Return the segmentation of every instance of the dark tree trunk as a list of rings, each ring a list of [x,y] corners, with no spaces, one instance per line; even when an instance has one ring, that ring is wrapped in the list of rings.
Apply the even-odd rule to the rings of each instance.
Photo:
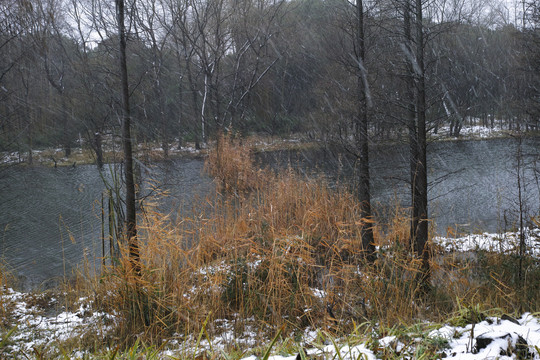
[[[414,240],[416,236],[416,230],[418,227],[418,221],[419,217],[418,208],[415,204],[418,197],[418,189],[416,185],[417,172],[418,146],[418,141],[416,117],[415,94],[415,75],[413,61],[413,41],[411,27],[411,7],[410,0],[404,0],[404,31],[405,51],[408,59],[406,63],[407,71],[406,79],[407,121],[409,133],[410,169],[411,193],[411,214],[410,241],[411,249],[414,248]]]
[[[28,134],[27,138],[28,144],[28,158],[27,163],[30,165],[34,164],[33,163],[33,153],[32,146],[33,148],[32,133],[32,125],[30,122],[28,129]]]
[[[202,124],[199,124],[197,119],[198,99],[198,94],[194,79],[191,71],[190,60],[186,56],[186,71],[188,78],[189,83],[192,96],[193,115],[192,118],[194,122],[194,128],[195,146],[196,150],[200,150],[201,148],[200,142],[203,137],[202,134],[203,133]]]
[[[185,108],[184,104],[183,91],[183,76],[181,73],[178,80],[178,114],[178,145],[176,149],[181,150],[183,146],[183,141],[184,127],[183,120]],[[181,71],[182,64],[178,55],[178,61],[179,71]]]
[[[422,0],[416,0],[416,17],[415,21],[416,27],[416,60],[417,64],[416,85],[417,94],[416,98],[418,151],[416,165],[415,185],[417,189],[417,193],[412,206],[417,209],[418,221],[416,229],[413,228],[413,233],[414,249],[416,253],[422,260],[422,285],[426,285],[429,280],[429,262],[428,239],[428,224],[427,163],[426,118],[425,81],[423,21]]]
[[[163,91],[162,86],[163,59],[159,54],[159,50],[157,44],[154,44],[153,49],[154,57],[153,55],[154,77],[154,89],[156,98],[158,102],[159,122],[161,128],[162,146],[165,160],[169,158],[169,142],[170,136],[169,132],[167,128],[167,121],[165,113],[165,95]]]
[[[68,110],[65,93],[66,92],[62,91],[58,93],[61,97],[62,114],[63,136],[62,140],[64,149],[65,157],[68,158],[72,153],[70,137],[70,126],[68,116]]]
[[[140,256],[137,235],[135,187],[134,179],[131,131],[131,119],[129,99],[129,91],[127,67],[126,52],[126,39],[124,17],[124,0],[115,0],[116,4],[117,20],[119,32],[119,62],[121,78],[122,104],[123,115],[122,122],[122,138],[124,157],[124,170],[126,190],[126,237],[128,242],[130,261],[135,274],[140,275],[141,271]]]
[[[462,117],[460,115],[456,115],[456,123],[455,123],[453,136],[458,137],[460,137],[460,133],[463,126],[464,121]]]
[[[356,145],[358,154],[359,166],[358,193],[361,206],[361,215],[362,219],[366,220],[361,229],[362,242],[363,250],[368,261],[375,261],[375,249],[373,233],[370,194],[369,152],[368,120],[367,77],[367,72],[365,68],[365,48],[363,0],[358,0],[356,8],[357,12],[357,34],[356,39],[358,68],[357,91],[358,108],[356,130]]]
[[[422,288],[427,289],[429,280],[428,222],[427,173],[427,162],[426,153],[427,149],[426,132],[426,113],[423,34],[422,13],[422,0],[415,0],[414,7],[410,0],[404,0],[404,27],[405,51],[408,58],[407,67],[406,85],[408,102],[407,107],[409,130],[410,158],[411,204],[410,243],[411,250],[422,260],[421,272],[418,280]],[[415,35],[413,39],[412,24],[415,23]],[[412,22],[413,8],[415,17]],[[413,52],[413,43],[416,47]]]
[[[102,137],[100,132],[96,131],[94,134],[94,140],[93,138],[94,147],[93,145],[96,155],[96,162],[99,169],[102,169],[104,164],[103,158]]]
[[[65,74],[62,70],[61,76],[57,79],[52,75],[50,67],[50,62],[47,50],[41,50],[43,51],[42,55],[44,59],[44,64],[46,76],[49,83],[56,91],[59,97],[60,97],[61,113],[62,139],[61,140],[64,151],[64,154],[66,158],[70,156],[72,151],[71,146],[71,129],[69,121],[68,112],[68,106],[66,96],[66,92],[65,88],[64,77]],[[47,48],[46,42],[44,47]]]

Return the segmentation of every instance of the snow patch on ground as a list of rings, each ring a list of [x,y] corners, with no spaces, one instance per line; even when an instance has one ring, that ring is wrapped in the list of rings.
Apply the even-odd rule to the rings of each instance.
[[[441,356],[456,359],[471,360],[491,358],[504,359],[513,359],[519,356],[540,360],[540,320],[528,312],[518,319],[490,317],[479,323],[462,326],[445,325],[426,334],[427,338],[445,344],[439,351]],[[12,318],[17,328],[10,338],[7,346],[0,350],[0,355],[32,354],[34,348],[81,337],[90,332],[105,335],[113,326],[117,317],[92,310],[92,301],[81,297],[78,309],[70,312],[62,311],[54,315],[45,314],[27,301],[29,295],[5,288],[0,296],[0,304],[12,304]],[[220,353],[229,349],[231,345],[237,348],[250,349],[270,343],[270,339],[262,336],[259,330],[255,328],[256,323],[255,319],[233,319],[218,319],[208,325],[216,335],[209,340],[205,337],[199,339],[197,334],[185,335],[178,334],[168,341],[166,350],[161,353],[162,357],[192,354],[199,354],[205,352]],[[354,341],[347,337],[337,338],[332,342],[327,338],[324,343],[319,343],[321,336],[319,330],[305,329],[300,342],[308,356],[320,359],[383,359],[389,352],[407,358],[414,355],[424,340],[418,339],[406,345],[399,341],[397,336],[382,336],[376,341],[356,337]],[[298,358],[296,354],[272,355],[270,360],[292,360]],[[69,358],[89,357],[82,350],[75,350]],[[241,330],[235,329],[235,323],[240,320],[246,325]],[[253,360],[260,359],[259,355],[244,356],[244,360]],[[274,350],[278,350],[280,345],[276,345]]]
[[[0,357],[4,354],[31,354],[34,348],[39,348],[48,344],[53,341],[59,342],[79,338],[88,333],[93,331],[99,334],[105,333],[113,327],[115,316],[101,312],[93,312],[91,308],[92,302],[85,298],[78,299],[79,308],[73,312],[63,311],[49,315],[41,306],[30,304],[28,294],[19,292],[6,288],[0,293],[0,304],[13,307],[9,313],[13,321],[12,328],[16,327],[14,332],[7,340],[7,344],[4,348],[0,348]],[[55,303],[56,299],[52,298],[46,302]],[[2,334],[1,339],[7,334]]]
[[[432,332],[429,336],[446,338],[449,342],[449,348],[444,352],[447,358],[451,358],[463,360],[470,359],[509,359],[516,358],[516,354],[521,351],[522,354],[528,352],[528,358],[540,359],[540,355],[537,350],[540,346],[540,324],[539,319],[528,313],[527,313],[517,320],[518,324],[508,320],[503,320],[496,318],[489,318],[477,324],[469,324],[464,327],[453,327],[448,325]],[[489,343],[482,347],[484,341],[477,340],[490,339]],[[520,336],[526,343],[519,343]]]
[[[495,124],[493,128],[479,125],[464,125],[460,131],[460,136],[466,138],[470,138],[485,139],[502,136],[509,131],[501,128],[499,124]],[[437,139],[450,137],[450,127],[446,125],[438,128],[437,134],[433,133],[431,134],[432,138]]]
[[[441,237],[434,237],[433,242],[441,247],[448,252],[463,252],[476,251],[480,250],[498,252],[502,254],[518,253],[520,244],[520,232],[508,232],[503,234],[493,233],[471,234],[464,236],[455,238]],[[532,229],[527,228],[524,230],[525,248],[525,253],[534,256],[540,256],[540,229],[536,228]]]
[[[439,351],[440,357],[464,360],[497,359],[513,359],[517,358],[540,359],[538,351],[540,344],[540,324],[539,319],[530,314],[526,313],[515,323],[509,320],[502,320],[498,318],[489,318],[477,324],[469,324],[463,327],[446,325],[429,333],[427,337],[434,340],[443,340],[447,342],[447,347]],[[309,348],[305,350],[308,355],[324,359],[380,359],[387,358],[383,351],[373,351],[366,342],[354,346],[344,345],[327,345],[322,348]],[[398,341],[396,336],[387,336],[378,340],[378,350],[392,349],[391,353],[395,354],[397,358],[413,358],[417,350]],[[296,356],[271,356],[272,360],[294,360]],[[255,360],[254,356],[244,358],[244,360]],[[337,344],[343,344],[344,340],[340,342],[338,338]]]

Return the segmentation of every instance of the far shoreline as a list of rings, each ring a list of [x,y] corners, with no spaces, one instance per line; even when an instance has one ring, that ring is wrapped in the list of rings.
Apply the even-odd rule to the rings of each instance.
[[[63,149],[59,147],[32,150],[32,161],[28,162],[29,152],[13,151],[0,152],[0,168],[6,168],[11,166],[26,167],[42,166],[47,167],[60,167],[65,168],[83,165],[97,165],[95,152],[87,146],[72,148],[72,154],[66,158]],[[508,130],[495,129],[479,126],[467,126],[462,129],[462,134],[458,137],[448,135],[448,129],[442,127],[437,134],[428,134],[428,143],[443,142],[480,141],[520,137],[527,138],[533,138],[540,137],[540,130],[524,132]],[[300,150],[319,147],[323,147],[328,141],[324,139],[307,139],[301,135],[293,135],[289,137],[253,135],[246,136],[245,143],[256,153],[291,150]],[[197,150],[194,143],[187,143],[179,149],[174,143],[170,144],[168,157],[165,157],[162,147],[154,142],[153,143],[139,144],[135,155],[144,162],[157,162],[184,159],[203,159],[207,156],[207,148],[213,144],[208,144]],[[109,144],[104,146],[103,153],[104,165],[108,165],[122,162],[122,154],[120,148],[116,149]],[[373,145],[378,147],[406,143],[406,136],[399,135],[394,138],[373,140]]]

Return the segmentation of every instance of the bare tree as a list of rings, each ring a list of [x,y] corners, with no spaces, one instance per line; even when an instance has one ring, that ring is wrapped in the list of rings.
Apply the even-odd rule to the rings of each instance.
[[[235,121],[243,119],[245,112],[245,103],[254,89],[269,72],[276,63],[282,58],[281,54],[274,50],[272,44],[279,39],[280,28],[282,20],[287,10],[286,2],[282,0],[275,1],[270,4],[265,1],[235,0],[232,4],[233,12],[231,16],[230,29],[232,44],[232,55],[229,59],[230,68],[228,77],[233,79],[227,87],[223,124],[229,127],[235,127]]]
[[[213,0],[207,1],[193,0],[188,7],[182,8],[175,4],[168,5],[175,13],[172,33],[178,53],[183,55],[185,70],[182,76],[186,75],[192,96],[192,106],[198,113],[199,123],[198,127],[202,141],[213,131],[217,132],[236,126],[237,122],[242,120],[245,114],[245,106],[254,89],[262,80],[282,56],[271,46],[271,41],[276,41],[280,30],[279,25],[286,7],[286,2],[282,0],[273,2],[246,0]]]
[[[197,61],[195,58],[195,47],[192,45],[197,42],[200,34],[191,19],[188,3],[171,0],[162,0],[161,6],[166,9],[169,16],[162,20],[162,25],[172,40],[170,45],[175,56],[177,66],[176,71],[178,82],[179,91],[178,108],[178,120],[181,133],[190,127],[194,137],[196,148],[200,150],[202,138],[202,132],[204,125],[199,119],[200,93],[197,80],[200,73],[200,68],[197,72]],[[190,98],[191,104],[184,100],[184,92],[190,93]],[[181,140],[178,145],[181,146]],[[187,84],[183,84],[187,80]]]
[[[124,175],[126,190],[126,196],[125,200],[126,206],[126,236],[128,244],[131,264],[135,274],[140,275],[141,271],[140,255],[137,234],[136,203],[136,198],[133,165],[132,138],[131,137],[131,115],[129,97],[130,99],[126,53],[125,5],[124,0],[115,0],[118,31],[118,44],[119,66],[121,81],[122,107],[122,139],[124,158]]]
[[[404,0],[403,5],[404,35],[404,44],[403,48],[407,61],[408,74],[406,75],[408,100],[406,105],[409,125],[410,165],[411,197],[411,220],[410,235],[411,247],[422,262],[421,284],[427,285],[429,278],[428,224],[428,200],[427,165],[426,114],[425,72],[424,59],[424,42],[423,7],[422,0]]]
[[[428,239],[428,193],[427,170],[427,156],[426,105],[426,93],[425,76],[424,53],[424,36],[423,13],[423,5],[422,0],[416,0],[415,5],[416,55],[415,80],[416,84],[417,142],[418,150],[416,164],[415,179],[413,183],[417,189],[416,195],[413,201],[413,207],[418,209],[418,218],[413,220],[412,226],[413,230],[414,247],[415,251],[422,260],[422,284],[426,283],[429,279],[429,262]]]
[[[372,262],[375,257],[375,249],[373,233],[373,228],[371,222],[372,215],[371,210],[370,181],[369,150],[368,119],[369,92],[368,79],[366,65],[364,23],[364,19],[363,0],[356,0],[356,18],[357,22],[356,37],[356,59],[358,68],[357,73],[357,92],[358,110],[356,122],[356,150],[359,169],[358,189],[359,199],[361,206],[361,216],[364,221],[361,232],[363,249],[366,253],[366,258]]]
[[[27,162],[31,164],[33,160],[32,153],[34,112],[30,102],[32,86],[36,76],[35,55],[33,47],[25,42],[32,27],[34,17],[33,13],[34,9],[32,2],[25,0],[6,0],[0,4],[0,51],[1,55],[0,60],[0,102],[3,106],[2,116],[0,116],[0,126],[4,134],[8,128],[18,127],[17,135],[12,137],[4,144],[8,146],[22,142],[26,145],[28,152]]]
[[[168,126],[169,122],[166,115],[166,100],[169,95],[166,91],[165,86],[165,74],[167,69],[167,65],[165,61],[165,56],[168,49],[166,47],[168,42],[171,26],[162,26],[169,20],[162,3],[156,0],[147,0],[138,2],[136,14],[136,24],[138,28],[137,35],[140,39],[142,43],[148,44],[150,57],[146,61],[150,69],[150,76],[152,85],[149,93],[151,99],[150,103],[152,110],[152,122],[158,125],[157,129],[164,153],[166,159],[169,155],[170,131]]]
[[[74,69],[73,73],[74,79],[79,85],[73,91],[73,114],[85,128],[88,143],[95,154],[97,167],[102,170],[104,164],[103,143],[103,135],[106,131],[112,116],[113,108],[112,102],[114,98],[111,87],[104,80],[105,75],[108,71],[104,60],[99,51],[92,50],[93,43],[91,38],[92,28],[91,20],[92,16],[86,2],[79,0],[71,0],[69,10],[75,30],[73,35],[77,40],[78,46],[75,52]]]
[[[18,62],[24,55],[24,51],[14,51],[18,46],[13,47],[17,40],[27,32],[31,22],[31,15],[33,8],[32,3],[28,0],[7,0],[0,3],[0,50],[3,55],[0,61],[0,84],[8,72],[13,69]]]
[[[60,107],[58,110],[62,127],[62,144],[64,149],[65,157],[69,157],[72,151],[71,144],[73,135],[72,132],[73,125],[70,121],[69,114],[69,98],[68,94],[67,83],[70,77],[69,73],[71,69],[71,56],[74,45],[71,41],[65,34],[66,24],[62,16],[63,8],[63,4],[57,0],[50,0],[46,2],[39,1],[35,3],[33,29],[32,34],[36,50],[42,62],[47,80],[57,93],[60,103]]]

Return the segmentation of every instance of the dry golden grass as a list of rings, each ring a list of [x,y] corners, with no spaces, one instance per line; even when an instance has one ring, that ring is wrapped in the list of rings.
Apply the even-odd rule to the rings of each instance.
[[[153,343],[174,333],[192,333],[198,331],[207,318],[214,319],[223,318],[236,319],[239,329],[249,322],[255,322],[262,332],[268,324],[272,330],[283,325],[288,331],[311,326],[337,332],[346,331],[356,323],[374,321],[387,327],[402,323],[411,323],[423,318],[437,320],[459,309],[465,298],[473,302],[487,301],[490,306],[511,308],[520,299],[505,285],[493,286],[475,273],[471,262],[432,249],[432,294],[423,294],[416,281],[422,264],[407,252],[409,229],[407,212],[396,207],[387,224],[373,223],[379,258],[370,265],[363,261],[361,244],[359,206],[354,194],[344,189],[332,189],[324,179],[305,179],[291,170],[278,175],[266,170],[259,170],[253,162],[249,145],[225,136],[219,140],[217,151],[210,151],[206,168],[215,178],[222,191],[189,214],[181,214],[176,222],[157,210],[157,202],[147,201],[139,220],[140,250],[143,269],[140,277],[132,273],[126,255],[121,258],[116,266],[108,268],[99,280],[90,284],[97,303],[106,309],[122,315],[117,339],[129,339],[136,334]]]
[[[229,134],[225,135],[221,133],[218,137],[214,148],[210,149],[208,153],[208,158],[205,164],[206,171],[217,180],[222,190],[229,192],[242,192],[260,189],[265,185],[266,181],[270,180],[268,172],[260,169],[255,165],[253,158],[253,143],[247,140],[236,138]]]
[[[11,272],[8,270],[3,262],[0,262],[0,330],[4,329],[11,324],[12,313],[14,309],[14,304],[8,297],[4,296],[6,292],[8,287],[12,286],[14,282],[14,278]]]

